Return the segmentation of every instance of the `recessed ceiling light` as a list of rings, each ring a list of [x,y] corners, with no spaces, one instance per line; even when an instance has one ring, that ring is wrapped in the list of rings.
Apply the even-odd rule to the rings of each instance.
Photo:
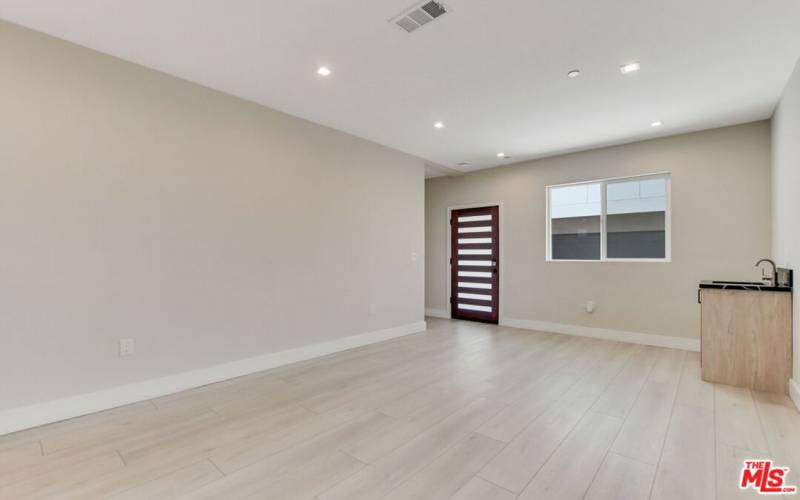
[[[505,153],[501,152],[499,152],[498,154],[497,152],[497,157],[500,158],[505,158]]]
[[[321,76],[329,76],[331,73],[331,69],[326,66],[322,66],[317,69],[317,74]]]
[[[470,165],[469,163],[465,162],[461,162],[457,164],[459,165],[457,166],[462,167],[469,167]]]
[[[659,127],[663,125],[663,122],[659,120],[655,121],[654,120],[651,124],[650,123],[651,127]]]
[[[568,72],[567,75],[570,78],[577,78],[581,74],[580,70],[575,69]]]
[[[444,124],[441,122],[436,122],[434,125],[435,128],[440,129],[444,127]]]
[[[626,74],[638,71],[640,70],[640,63],[638,62],[633,62],[620,66],[620,71],[622,74]]]

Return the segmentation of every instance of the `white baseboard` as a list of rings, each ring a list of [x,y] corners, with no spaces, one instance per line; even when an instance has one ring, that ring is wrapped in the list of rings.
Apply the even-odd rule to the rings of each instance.
[[[700,351],[700,340],[678,337],[624,331],[582,326],[546,322],[522,319],[503,318],[499,321],[501,325],[524,329],[588,337],[639,344],[693,351]]]
[[[792,377],[789,382],[789,394],[790,398],[793,402],[799,412],[800,410],[800,386],[797,381]]]
[[[7,410],[0,410],[0,435],[122,406],[241,376],[366,345],[420,332],[426,331],[426,322],[419,322],[347,337],[330,341],[268,354],[172,375],[65,398]]]
[[[439,318],[450,319],[450,315],[447,309],[442,309],[426,308],[425,313],[426,316]]]

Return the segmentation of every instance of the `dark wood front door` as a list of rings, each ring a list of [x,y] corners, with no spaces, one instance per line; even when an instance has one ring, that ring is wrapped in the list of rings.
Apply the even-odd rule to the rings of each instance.
[[[452,210],[451,215],[451,318],[494,323],[498,323],[499,291],[499,222],[498,218],[499,210],[497,206]]]

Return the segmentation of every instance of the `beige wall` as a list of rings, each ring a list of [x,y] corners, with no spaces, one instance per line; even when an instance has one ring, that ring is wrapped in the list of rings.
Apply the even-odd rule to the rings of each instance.
[[[426,308],[447,309],[447,207],[465,204],[502,202],[502,305],[502,317],[699,339],[699,308],[696,302],[697,283],[703,279],[758,279],[759,273],[753,266],[756,259],[770,253],[770,130],[768,121],[743,125],[560,156],[458,176],[431,179],[426,182]],[[672,172],[672,263],[651,263],[545,262],[545,189],[548,185],[664,171]],[[597,302],[597,310],[590,316],[580,305],[590,300]]]
[[[773,249],[776,263],[780,266],[794,269],[796,277],[800,277],[800,62],[799,60],[772,119],[772,159],[773,203],[772,207],[773,219]],[[800,321],[800,309],[797,292],[794,296],[794,379],[800,378],[800,330],[797,325]]]
[[[0,363],[0,410],[44,401],[423,320],[423,261],[412,262],[411,253],[423,254],[424,165],[420,160],[384,147],[42,35],[0,21]],[[117,356],[118,338],[134,337],[138,354],[124,359]]]

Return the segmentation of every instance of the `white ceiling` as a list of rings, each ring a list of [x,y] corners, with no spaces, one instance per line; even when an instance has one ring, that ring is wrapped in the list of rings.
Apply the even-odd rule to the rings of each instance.
[[[1,18],[419,156],[438,165],[428,169],[430,175],[483,168],[558,153],[755,120],[769,117],[800,53],[800,1],[796,0],[445,0],[449,13],[409,35],[386,21],[412,5],[408,0],[43,0],[0,0]],[[642,63],[642,71],[623,77],[617,67],[634,59]],[[327,79],[316,75],[317,66],[325,64],[334,71]],[[579,78],[567,79],[566,72],[577,67],[583,72]],[[648,125],[656,119],[665,124],[656,130]],[[439,131],[432,127],[440,119],[446,126]],[[495,157],[502,150],[511,160]]]

